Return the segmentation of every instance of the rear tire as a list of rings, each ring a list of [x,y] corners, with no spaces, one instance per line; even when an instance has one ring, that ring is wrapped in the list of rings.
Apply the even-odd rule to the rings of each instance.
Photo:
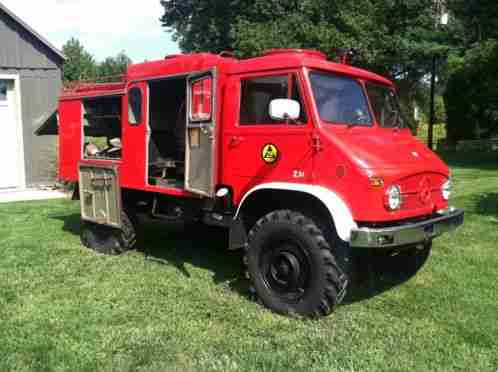
[[[129,212],[127,213],[123,211],[121,216],[122,220],[122,228],[120,229],[84,221],[81,233],[81,241],[84,246],[99,253],[109,255],[118,255],[135,248],[136,242],[136,226],[138,221],[135,215]]]
[[[251,282],[251,290],[265,306],[276,312],[287,315],[296,315],[314,318],[325,316],[332,312],[345,296],[348,283],[347,277],[339,267],[333,254],[331,244],[338,243],[327,241],[324,233],[313,220],[298,212],[287,210],[280,210],[269,213],[258,221],[249,233],[244,260],[247,266],[247,275]]]

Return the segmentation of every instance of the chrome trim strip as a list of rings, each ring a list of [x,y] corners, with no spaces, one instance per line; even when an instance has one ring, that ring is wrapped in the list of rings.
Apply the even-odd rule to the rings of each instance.
[[[421,222],[392,227],[375,229],[373,228],[363,228],[353,229],[351,233],[351,239],[350,246],[357,248],[389,248],[426,242],[431,240],[443,234],[455,230],[464,223],[464,211],[460,209],[451,208],[447,210],[438,212],[438,217],[432,218]]]

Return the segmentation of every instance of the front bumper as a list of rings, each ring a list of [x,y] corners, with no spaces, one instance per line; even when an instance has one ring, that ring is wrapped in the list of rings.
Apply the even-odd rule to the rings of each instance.
[[[443,234],[454,230],[464,223],[464,210],[451,208],[437,213],[437,216],[424,221],[392,227],[382,228],[360,228],[352,230],[350,245],[357,248],[392,248],[427,242]]]

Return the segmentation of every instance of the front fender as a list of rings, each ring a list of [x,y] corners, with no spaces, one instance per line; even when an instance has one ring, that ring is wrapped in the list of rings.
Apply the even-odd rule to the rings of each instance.
[[[326,188],[320,186],[294,183],[266,183],[255,187],[245,194],[238,207],[235,217],[237,219],[245,203],[250,196],[261,190],[283,190],[304,193],[312,196],[319,200],[327,209],[332,217],[337,233],[340,239],[346,242],[349,242],[351,238],[351,231],[358,228],[358,227],[354,220],[351,212],[349,208],[342,198],[334,192]]]

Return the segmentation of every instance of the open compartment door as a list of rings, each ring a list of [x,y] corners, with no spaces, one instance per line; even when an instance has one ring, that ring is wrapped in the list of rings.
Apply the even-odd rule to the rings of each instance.
[[[216,126],[216,90],[217,82],[216,69],[200,72],[189,76],[187,86],[187,95],[188,99],[187,120],[185,184],[185,189],[193,193],[209,197],[213,197],[215,192],[215,166]]]
[[[121,213],[121,190],[119,180],[118,166],[112,165],[95,165],[79,164],[79,187],[81,207],[81,214],[83,220],[118,228],[122,228]]]

